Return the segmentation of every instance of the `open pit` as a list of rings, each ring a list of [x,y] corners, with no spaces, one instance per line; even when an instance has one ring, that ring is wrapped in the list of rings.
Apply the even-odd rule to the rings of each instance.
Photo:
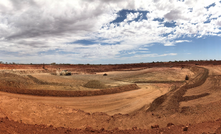
[[[194,65],[184,64],[171,67],[170,65],[166,66],[147,67],[141,67],[119,68],[107,67],[101,71],[94,68],[90,70],[77,68],[75,71],[74,68],[62,66],[61,68],[71,71],[72,75],[68,76],[52,75],[56,68],[41,69],[41,67],[32,68],[25,66],[13,69],[10,65],[8,69],[5,64],[0,70],[0,117],[6,117],[11,121],[33,125],[43,125],[57,127],[84,129],[89,126],[96,131],[102,129],[110,131],[116,128],[121,130],[130,129],[134,127],[144,129],[150,129],[152,125],[157,125],[164,127],[170,122],[176,125],[192,123],[199,123],[211,120],[216,120],[220,118],[221,114],[219,113],[221,102],[220,96],[221,92],[220,88],[221,74],[220,65],[205,65],[200,67]],[[207,130],[211,132],[214,131],[219,127]],[[184,79],[188,74],[189,80]],[[103,74],[107,74],[105,77]]]

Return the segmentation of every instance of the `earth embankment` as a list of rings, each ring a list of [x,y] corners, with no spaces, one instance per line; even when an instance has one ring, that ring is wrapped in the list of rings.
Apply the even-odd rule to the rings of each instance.
[[[202,85],[206,80],[208,76],[209,72],[209,70],[205,68],[194,66],[189,68],[191,69],[190,70],[195,73],[195,77],[186,82],[184,85],[179,88],[172,90],[168,93],[159,97],[153,101],[148,110],[149,111],[160,110],[164,110],[168,112],[169,111],[173,113],[174,112],[178,112],[179,110],[179,103],[183,101],[187,101],[188,99],[190,100],[196,98],[203,97],[208,95],[210,94],[202,94],[198,96],[194,96],[184,97],[183,96],[187,91],[189,89]]]
[[[63,97],[75,97],[92,96],[101,95],[110,94],[119,93],[127,91],[139,89],[139,87],[135,84],[128,84],[130,85],[126,85],[118,87],[110,88],[106,89],[102,89],[93,91],[65,91],[47,90],[34,90],[28,89],[16,88],[4,87],[0,87],[0,91],[9,92],[9,93],[24,94],[28,95],[45,96]]]

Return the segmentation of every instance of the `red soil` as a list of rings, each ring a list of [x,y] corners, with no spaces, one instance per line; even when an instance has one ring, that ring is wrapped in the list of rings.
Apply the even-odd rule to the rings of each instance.
[[[215,121],[211,121],[194,124],[184,125],[173,125],[173,123],[168,123],[168,126],[164,128],[161,128],[157,125],[153,126],[152,129],[139,129],[136,127],[134,127],[130,129],[124,130],[120,130],[116,128],[112,130],[106,130],[102,128],[98,130],[94,129],[89,126],[87,126],[83,129],[76,129],[60,127],[57,128],[52,125],[48,126],[44,125],[34,125],[26,124],[19,122],[17,122],[10,120],[6,117],[7,118],[1,118],[0,121],[0,130],[1,134],[10,134],[14,133],[23,134],[53,134],[89,134],[93,133],[95,134],[99,133],[106,134],[114,133],[123,134],[135,134],[139,133],[152,134],[179,134],[183,133],[188,134],[211,134],[210,131],[214,134],[221,134],[221,119]]]
[[[135,90],[140,88],[135,84],[129,84],[131,85],[126,85],[118,87],[111,88],[98,90],[92,91],[65,91],[47,90],[34,90],[28,89],[14,88],[4,87],[0,87],[0,91],[8,92],[11,93],[24,94],[29,95],[44,96],[48,96],[65,97],[74,97],[91,96],[101,95],[110,94],[119,93],[127,91]]]
[[[125,115],[117,114],[113,116],[110,116],[104,113],[94,113],[92,114],[81,111],[66,113],[67,117],[74,114],[76,115],[72,116],[76,122],[72,126],[82,126],[84,122],[86,126],[80,128],[78,127],[69,128],[65,127],[53,127],[53,125],[41,125],[25,124],[21,121],[19,122],[11,120],[11,118],[4,118],[0,119],[0,131],[2,134],[15,133],[20,133],[24,134],[29,133],[71,133],[140,133],[151,133],[168,134],[187,133],[198,134],[214,133],[218,134],[221,133],[221,115],[219,114],[221,110],[221,101],[213,102],[202,106],[186,107],[180,107],[180,102],[192,100],[207,96],[210,94],[203,94],[183,97],[187,90],[203,85],[207,78],[209,73],[208,69],[197,67],[192,67],[191,70],[197,74],[195,78],[192,79],[180,88],[172,90],[166,94],[156,99],[152,104],[148,110],[146,109],[149,107],[145,107],[136,112],[129,115]],[[75,65],[45,65],[45,69],[52,70],[58,68],[68,68],[76,71],[89,73],[93,72],[97,72],[140,68],[144,68],[158,66],[164,67],[173,66],[186,67],[195,66],[196,63],[202,65],[221,64],[220,60],[219,62],[198,62],[168,63],[135,64],[117,65],[112,65],[108,66],[100,65],[95,66],[91,65],[83,65],[79,66]],[[0,65],[0,69],[42,69],[42,65]],[[9,115],[13,118],[13,113],[3,113],[4,109],[0,108],[0,114],[3,114],[3,117]],[[0,106],[4,106],[1,101]],[[7,90],[10,88],[3,88]],[[187,122],[194,122],[190,124]],[[57,110],[59,109],[51,108]]]

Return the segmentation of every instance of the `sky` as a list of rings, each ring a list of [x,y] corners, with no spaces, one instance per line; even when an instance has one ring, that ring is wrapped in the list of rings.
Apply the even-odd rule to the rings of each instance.
[[[115,64],[165,61],[206,60],[221,60],[221,0],[0,0],[0,61],[6,62],[25,63],[50,63],[54,62],[59,63],[82,64]]]

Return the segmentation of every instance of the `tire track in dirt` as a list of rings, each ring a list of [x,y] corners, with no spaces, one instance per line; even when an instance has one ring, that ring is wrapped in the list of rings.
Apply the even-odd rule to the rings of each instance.
[[[181,106],[184,107],[189,107],[197,105],[202,105],[218,101],[220,101],[221,93],[221,86],[220,88],[221,82],[221,76],[219,75],[210,75],[207,79],[204,84],[198,87],[193,88],[189,90],[185,93],[184,98],[188,98],[190,95],[193,96],[204,96],[204,97],[196,99],[192,99],[184,102],[181,102]]]
[[[174,90],[170,90],[172,91],[159,97],[152,102],[148,110],[147,111],[156,111],[162,110],[166,112],[166,113],[170,113],[179,112],[179,103],[183,101],[186,101],[195,99],[209,95],[208,93],[206,94],[202,94],[198,96],[193,96],[183,97],[183,96],[187,91],[189,89],[202,85],[206,80],[208,76],[209,72],[209,70],[205,68],[194,66],[195,67],[191,67],[190,70],[197,74],[196,77],[190,80],[185,84],[179,88]]]

